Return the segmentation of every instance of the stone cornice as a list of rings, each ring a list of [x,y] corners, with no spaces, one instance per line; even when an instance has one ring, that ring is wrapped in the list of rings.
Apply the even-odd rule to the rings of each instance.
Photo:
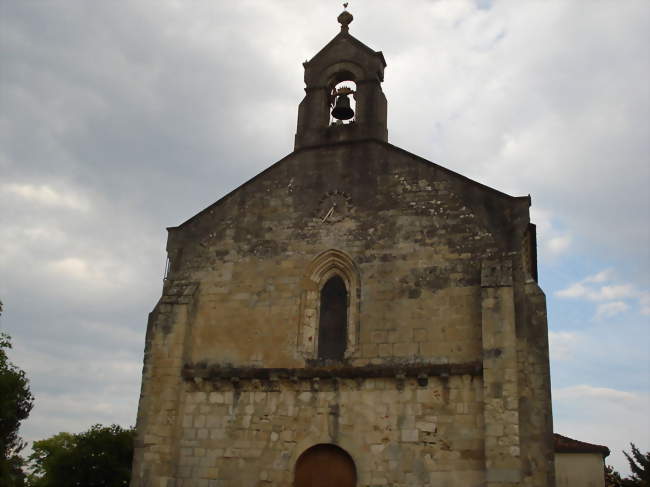
[[[186,364],[182,371],[182,377],[186,380],[190,381],[198,379],[207,381],[214,380],[291,380],[332,379],[394,378],[399,379],[411,378],[446,377],[454,375],[460,375],[483,376],[483,367],[480,361],[475,362],[444,364],[416,363],[408,363],[356,366],[344,364],[328,365],[318,363],[302,368],[235,367],[218,365]]]

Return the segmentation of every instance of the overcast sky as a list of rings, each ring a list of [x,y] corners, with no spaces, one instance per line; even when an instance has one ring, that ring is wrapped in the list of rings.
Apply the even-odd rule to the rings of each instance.
[[[135,423],[147,315],[161,294],[167,226],[175,226],[292,151],[298,105],[304,93],[302,64],[338,33],[339,1],[294,0],[178,1],[0,0],[0,295],[5,307],[0,328],[13,336],[11,359],[28,373],[37,404],[21,431],[30,442],[63,431],[79,432],[96,423]],[[511,195],[532,195],[532,216],[538,227],[540,282],[548,297],[555,431],[581,440],[606,445],[613,451],[607,462],[627,472],[622,450],[631,441],[650,451],[650,305],[649,154],[650,4],[647,0],[397,1],[353,0],[351,34],[385,55],[390,142]]]

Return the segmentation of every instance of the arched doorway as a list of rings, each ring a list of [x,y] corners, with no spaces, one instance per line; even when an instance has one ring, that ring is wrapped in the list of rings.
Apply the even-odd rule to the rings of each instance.
[[[305,451],[298,459],[295,466],[294,487],[356,487],[356,470],[354,462],[350,455],[338,446],[330,444],[318,444]]]

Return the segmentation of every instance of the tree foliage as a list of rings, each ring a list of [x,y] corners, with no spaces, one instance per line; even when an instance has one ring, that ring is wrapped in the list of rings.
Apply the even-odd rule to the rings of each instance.
[[[632,473],[631,477],[622,478],[618,472],[611,466],[607,466],[605,470],[605,481],[606,487],[650,487],[650,452],[646,452],[644,456],[632,442],[631,442],[631,455],[624,451],[623,452],[627,459]]]
[[[622,487],[622,480],[620,474],[615,470],[613,466],[607,465],[605,468],[605,487]]]
[[[115,487],[128,486],[130,479],[134,437],[134,428],[124,429],[117,425],[104,426],[98,424],[93,426],[87,431],[77,434],[72,434],[63,432],[46,439],[34,442],[33,451],[29,458],[30,466],[33,470],[30,480],[30,487],[67,487],[72,486],[95,487]]]
[[[635,443],[631,443],[631,455],[624,451],[623,452],[627,459],[631,469],[632,475],[629,479],[636,483],[623,485],[627,487],[627,485],[634,486],[639,486],[646,487],[650,486],[650,452],[646,452],[644,456],[634,444]]]
[[[23,461],[18,453],[26,446],[18,434],[21,421],[27,418],[33,406],[33,397],[29,388],[29,382],[24,372],[9,361],[6,351],[11,348],[11,340],[7,334],[0,333],[0,487],[12,487],[24,485],[24,475],[22,471]],[[3,308],[0,301],[0,313]]]

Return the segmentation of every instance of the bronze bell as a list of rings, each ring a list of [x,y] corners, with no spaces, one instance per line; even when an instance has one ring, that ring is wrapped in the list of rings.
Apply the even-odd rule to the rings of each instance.
[[[350,101],[347,94],[339,94],[336,100],[335,105],[331,113],[334,118],[341,120],[348,120],[354,117],[354,112],[350,106]]]

